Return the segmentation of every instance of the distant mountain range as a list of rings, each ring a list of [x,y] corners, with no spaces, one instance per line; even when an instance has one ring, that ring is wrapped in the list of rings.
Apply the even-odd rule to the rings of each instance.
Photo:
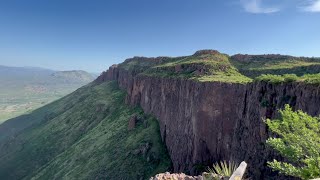
[[[93,80],[97,76],[82,70],[62,71],[56,71],[48,69],[33,67],[16,67],[0,66],[0,86],[4,84],[9,85],[17,85],[34,84],[51,85],[63,83],[72,84],[79,84],[87,83]]]
[[[15,67],[1,66],[0,64],[0,122],[32,110],[54,100],[55,100],[72,92],[78,88],[94,80],[98,76],[81,70],[63,71],[58,71],[35,67]]]

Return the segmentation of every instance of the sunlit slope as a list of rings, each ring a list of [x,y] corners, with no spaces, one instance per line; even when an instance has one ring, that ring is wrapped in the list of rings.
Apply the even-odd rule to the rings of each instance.
[[[110,82],[99,85],[95,85],[91,84],[55,102],[41,108],[26,116],[19,117],[12,121],[11,127],[15,127],[15,122],[24,121],[25,118],[32,120],[32,125],[28,124],[26,129],[23,130],[15,136],[5,137],[0,128],[0,136],[4,137],[0,142],[0,179],[96,179],[136,179],[141,178],[145,179],[159,172],[166,171],[170,166],[170,161],[160,137],[158,125],[156,120],[150,116],[144,115],[141,109],[128,107],[124,102],[125,92],[121,91],[114,82]],[[131,130],[127,129],[129,120],[134,114],[139,117],[135,128]]]
[[[138,74],[150,76],[190,79],[197,81],[205,82],[210,81],[232,83],[240,83],[245,84],[251,82],[261,75],[266,74],[278,75],[293,74],[297,76],[299,80],[307,79],[299,77],[306,75],[315,75],[319,76],[320,70],[320,58],[297,57],[291,56],[274,54],[260,55],[247,55],[239,54],[232,56],[227,55],[214,50],[201,50],[190,56],[174,57],[159,57],[155,58],[137,57],[131,58],[118,65],[119,68],[127,70],[134,74]]]

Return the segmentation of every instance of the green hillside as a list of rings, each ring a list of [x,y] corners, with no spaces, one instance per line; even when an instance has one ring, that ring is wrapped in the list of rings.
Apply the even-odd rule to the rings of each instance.
[[[139,75],[139,73],[150,76],[154,76],[191,79],[202,82],[207,81],[213,81],[233,83],[249,83],[255,80],[260,80],[265,78],[260,78],[259,76],[271,74],[274,75],[282,75],[293,74],[297,76],[296,81],[315,82],[314,79],[319,77],[318,73],[320,73],[320,58],[295,57],[291,56],[273,54],[265,55],[245,55],[239,54],[232,56],[226,55],[214,50],[201,50],[190,56],[176,57],[163,57],[153,58],[137,57],[127,60],[123,63],[119,64],[119,67],[130,71]],[[278,77],[270,77],[274,79]],[[312,76],[305,76],[306,74]]]
[[[231,57],[230,60],[233,65],[243,74],[249,77],[254,78],[263,74],[273,74],[277,75],[290,74],[295,74],[298,76],[302,76],[306,74],[314,74],[320,72],[320,58],[297,57],[282,55],[243,55],[239,54]]]
[[[161,139],[158,125],[156,120],[152,117],[144,114],[140,108],[132,108],[127,106],[124,102],[125,92],[120,90],[115,82],[109,82],[98,85],[90,84],[59,100],[34,111],[30,114],[19,117],[3,123],[0,127],[0,179],[6,180],[23,179],[141,179],[146,179],[157,173],[166,171],[171,165],[169,158]],[[135,129],[129,130],[128,126],[129,120],[133,115],[137,115],[137,123]],[[14,129],[6,131],[9,127],[20,126],[18,135],[13,136]],[[27,124],[20,124],[28,119]]]

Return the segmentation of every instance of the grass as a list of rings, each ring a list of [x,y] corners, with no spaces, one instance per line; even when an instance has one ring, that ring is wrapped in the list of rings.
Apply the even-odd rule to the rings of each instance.
[[[227,55],[221,54],[205,54],[200,56],[192,56],[180,58],[173,59],[173,60],[150,68],[144,71],[142,74],[150,76],[155,76],[177,78],[191,79],[193,80],[202,82],[213,81],[221,82],[240,83],[244,83],[251,82],[251,79],[239,73],[237,69],[230,63]]]
[[[248,56],[250,60],[240,61],[227,55],[218,53],[213,54],[207,53],[209,54],[204,54],[173,58],[140,58],[138,57],[130,59],[119,65],[119,67],[145,76],[154,76],[166,78],[177,78],[188,79],[201,82],[220,82],[245,84],[254,81],[267,81],[271,83],[278,83],[299,81],[314,84],[319,82],[317,73],[320,72],[320,58],[310,58],[274,55],[258,55]]]
[[[307,84],[320,84],[320,73],[318,74],[306,74],[302,76],[298,77],[297,75],[293,74],[276,75],[268,74],[264,74],[254,79],[257,81],[259,81],[268,82],[274,84],[284,83],[295,82],[303,82]]]
[[[141,108],[132,108],[124,104],[125,92],[120,90],[115,82],[111,82],[98,85],[91,85],[84,87],[69,95],[61,99],[43,107],[25,116],[16,118],[5,123],[3,125],[10,123],[14,124],[29,118],[32,122],[27,129],[20,131],[19,135],[12,139],[8,138],[0,139],[0,179],[116,179],[146,179],[160,172],[164,172],[170,168],[171,164],[169,157],[161,140],[158,123],[154,117],[143,114]],[[134,114],[140,117],[135,129],[128,131],[128,122],[130,118]],[[149,148],[145,153],[136,153],[147,144]]]
[[[202,76],[198,78],[194,78],[197,80],[201,82],[219,82],[234,83],[245,84],[253,81],[249,78],[242,75],[230,74],[232,75],[225,74],[221,74],[223,75],[215,74],[217,75]]]
[[[232,62],[238,65],[235,66],[241,66],[241,69],[254,70],[270,70],[283,69],[287,68],[287,69],[304,66],[316,65],[320,65],[320,60],[309,61],[308,59],[290,57],[283,59],[274,59],[270,60],[264,59],[254,60],[254,59],[251,61],[246,63],[242,63],[235,61]]]
[[[295,74],[299,76],[303,76],[305,74],[315,74],[320,72],[320,58],[307,58],[301,57],[283,56],[279,55],[275,58],[268,58],[267,56],[259,55],[254,55],[247,61],[239,61],[232,58],[230,60],[233,65],[243,74],[251,78],[255,78],[263,74],[273,74],[278,75],[291,74]]]

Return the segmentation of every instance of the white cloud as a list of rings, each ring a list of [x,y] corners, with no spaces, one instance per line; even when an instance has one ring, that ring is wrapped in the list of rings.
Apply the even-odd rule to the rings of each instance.
[[[303,7],[304,12],[305,11],[312,12],[320,12],[320,0],[313,0],[309,2],[308,5]]]
[[[274,13],[280,11],[280,9],[275,7],[262,7],[262,3],[261,0],[241,0],[241,3],[246,12],[258,14],[263,14]]]

